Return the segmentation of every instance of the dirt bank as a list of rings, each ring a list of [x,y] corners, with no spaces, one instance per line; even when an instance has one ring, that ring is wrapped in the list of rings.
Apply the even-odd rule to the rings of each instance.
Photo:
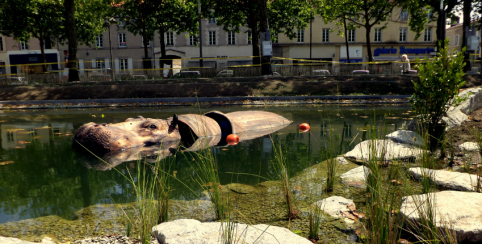
[[[353,95],[357,94],[370,95],[404,95],[413,93],[413,87],[412,80],[419,78],[415,76],[396,76],[362,75],[358,76],[274,77],[236,78],[220,78],[142,81],[99,82],[59,84],[48,84],[21,86],[0,86],[0,100],[7,101],[38,100],[90,99],[119,98],[153,98],[176,97],[211,97],[234,96],[260,96],[317,95]],[[475,75],[470,75],[465,77],[467,81],[465,87],[480,85],[480,77]]]

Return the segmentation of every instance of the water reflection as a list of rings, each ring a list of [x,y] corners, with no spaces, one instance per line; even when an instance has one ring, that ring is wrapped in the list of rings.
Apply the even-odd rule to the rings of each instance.
[[[0,162],[14,162],[7,164],[0,164],[0,223],[45,216],[56,215],[67,220],[76,218],[76,212],[86,207],[101,204],[124,203],[133,201],[132,187],[121,174],[135,173],[136,169],[131,167],[137,156],[138,152],[106,156],[120,173],[101,163],[95,158],[79,153],[72,149],[72,136],[81,125],[91,121],[97,123],[115,123],[139,115],[154,118],[168,118],[174,113],[203,113],[213,109],[176,108],[171,109],[103,110],[72,110],[13,113],[0,114],[0,127],[1,139]],[[251,176],[256,174],[266,178],[271,178],[270,160],[273,156],[272,140],[279,140],[288,151],[286,155],[291,164],[290,169],[292,176],[310,166],[322,161],[330,135],[335,135],[339,137],[338,151],[340,155],[354,147],[357,143],[374,135],[380,136],[397,129],[408,115],[402,115],[409,109],[404,107],[376,108],[365,107],[349,108],[324,107],[322,111],[315,107],[269,107],[260,110],[274,112],[294,122],[270,136],[264,135],[258,138],[242,142],[235,146],[214,148],[218,164],[222,184],[239,183],[254,185],[263,181],[261,177]],[[198,197],[200,189],[192,178],[193,171],[189,162],[192,158],[191,152],[185,152],[174,158],[174,168],[177,172],[177,177],[183,184],[174,181],[172,198],[182,200],[192,200]],[[299,133],[297,126],[304,122],[311,124],[311,133]],[[215,109],[224,112],[254,109],[236,107],[224,108]],[[157,153],[168,155],[168,151],[156,148]],[[148,160],[154,160],[155,154],[147,156]],[[385,117],[400,117],[386,121]]]

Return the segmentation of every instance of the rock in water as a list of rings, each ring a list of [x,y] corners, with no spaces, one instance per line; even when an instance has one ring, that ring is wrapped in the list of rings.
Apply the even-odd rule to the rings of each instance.
[[[386,135],[386,139],[390,139],[396,142],[412,145],[422,148],[426,147],[425,146],[425,143],[421,135],[416,132],[407,130],[398,130]]]
[[[347,224],[353,224],[355,221],[349,219],[345,213],[350,213],[351,211],[349,207],[350,206],[356,207],[353,201],[354,200],[344,198],[339,196],[333,196],[329,197],[314,203],[318,208],[326,213],[332,217],[338,219],[343,218]]]
[[[297,235],[285,228],[274,226],[270,226],[262,224],[250,226],[250,225],[235,223],[224,223],[214,222],[202,223],[199,221],[191,219],[181,219],[170,222],[166,222],[153,227],[153,235],[157,237],[159,243],[191,244],[193,243],[214,244],[221,243],[221,237],[227,228],[231,227],[234,232],[236,243],[249,243],[270,244],[278,243],[283,244],[313,244],[309,240]]]
[[[350,186],[361,188],[365,188],[366,187],[365,183],[366,177],[369,172],[368,168],[364,166],[360,166],[356,168],[355,168],[344,173],[340,176],[343,183],[347,184]]]
[[[371,158],[375,157],[379,160],[391,161],[397,159],[403,159],[401,160],[417,157],[427,151],[418,148],[411,145],[400,143],[395,142],[391,140],[367,140],[360,143],[354,147],[354,149],[346,153],[344,157],[352,161],[362,162],[362,163],[367,161]]]
[[[460,145],[459,146],[460,150],[465,151],[463,150],[468,151],[478,151],[479,149],[479,147],[477,143],[473,142],[466,142]]]
[[[435,170],[417,167],[413,168],[410,168],[409,171],[417,180],[422,180],[424,174],[437,184],[435,185],[445,188],[454,190],[467,191],[475,191],[477,184],[477,179],[478,179],[477,175],[469,174],[467,173],[453,172],[441,170]],[[482,226],[482,219],[481,224]]]
[[[408,225],[420,222],[420,214],[419,210],[427,206],[427,200],[432,199],[430,207],[435,210],[435,218],[436,226],[445,232],[443,229],[448,228],[456,232],[458,242],[465,241],[477,243],[482,243],[482,194],[474,192],[443,191],[441,192],[403,197],[400,213],[401,217],[406,219]]]

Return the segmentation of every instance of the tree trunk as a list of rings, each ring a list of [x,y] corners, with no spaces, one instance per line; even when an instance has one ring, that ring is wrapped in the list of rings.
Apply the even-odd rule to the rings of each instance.
[[[373,60],[373,58],[371,48],[371,42],[370,37],[371,27],[372,27],[369,23],[368,14],[368,10],[366,10],[365,13],[365,20],[366,38],[367,47],[368,57],[368,62],[372,62]]]
[[[143,65],[144,69],[150,69],[151,67],[151,62],[149,58],[148,46],[149,40],[144,35],[143,37],[144,55]]]
[[[67,66],[69,69],[69,81],[71,82],[76,81],[80,81],[79,75],[77,67],[77,37],[75,21],[75,5],[74,0],[64,0],[65,16],[65,31],[67,36],[68,42],[68,48],[69,58]]]
[[[165,33],[164,29],[160,28],[159,30],[160,38],[160,44],[161,54],[160,63],[161,69],[164,69],[165,59],[164,61],[166,54],[165,40],[164,37]]]
[[[346,48],[347,62],[348,63],[350,63],[349,52],[349,46],[348,41],[347,30],[346,17],[344,14],[343,18],[344,24],[345,38]]]
[[[40,35],[39,40],[40,47],[42,60],[42,66],[43,72],[47,72],[47,64],[44,47],[45,43],[43,36],[44,35]]]
[[[466,30],[468,27],[469,29],[471,25],[470,23],[471,19],[470,17],[472,0],[464,0],[463,7],[463,15],[464,13],[463,22],[463,35],[461,48],[466,47],[467,49],[467,42],[468,36]],[[464,54],[464,60],[466,64],[464,68],[465,73],[466,72],[470,70],[471,70],[470,56],[470,52],[466,50]]]
[[[258,24],[258,20],[256,15],[252,15],[254,16],[250,16],[249,27],[251,29],[252,37],[252,48],[253,64],[260,64],[260,56],[259,41]]]

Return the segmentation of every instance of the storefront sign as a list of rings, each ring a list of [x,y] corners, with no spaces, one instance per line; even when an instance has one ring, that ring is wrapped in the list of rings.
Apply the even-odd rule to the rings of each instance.
[[[423,54],[429,54],[432,52],[434,52],[434,49],[429,47],[425,48],[410,48],[400,47],[400,51],[399,54],[416,54],[414,55]],[[381,48],[376,48],[374,51],[374,56],[378,56],[381,54],[397,54],[397,49],[392,47],[391,48],[387,48],[383,47]]]

